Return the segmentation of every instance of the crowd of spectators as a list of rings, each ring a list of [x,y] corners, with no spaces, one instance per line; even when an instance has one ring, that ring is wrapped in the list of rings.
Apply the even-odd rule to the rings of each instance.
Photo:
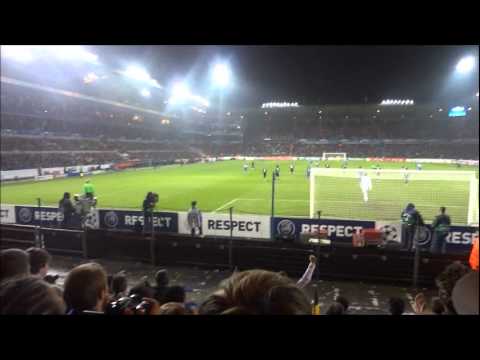
[[[93,314],[124,315],[302,315],[315,314],[314,309],[318,304],[310,299],[304,289],[311,280],[317,261],[314,256],[310,256],[307,270],[298,282],[293,281],[285,273],[260,270],[235,271],[231,276],[221,282],[216,290],[208,296],[199,304],[188,301],[185,286],[171,285],[167,269],[162,269],[156,272],[153,285],[145,277],[129,289],[126,273],[122,271],[115,274],[108,275],[104,267],[96,263],[86,263],[75,267],[68,274],[62,288],[54,284],[57,278],[47,274],[51,257],[46,250],[39,248],[31,248],[26,251],[18,249],[9,249],[0,251],[0,314],[41,314],[70,315]],[[476,282],[478,292],[478,271],[472,271],[462,263],[452,263],[436,278],[439,295],[428,302],[424,294],[418,294],[412,307],[415,314],[429,314],[444,315],[478,311],[478,296],[467,290]],[[323,313],[327,315],[344,315],[349,314],[350,301],[342,296],[336,296],[335,300]],[[390,315],[403,315],[406,311],[407,305],[403,299],[392,297],[388,301]]]
[[[451,140],[474,139],[478,131],[478,121],[467,119],[435,118],[435,126],[431,126],[431,121],[421,121],[415,117],[397,118],[346,118],[325,116],[322,120],[305,116],[296,119],[278,117],[260,121],[245,119],[241,127],[234,119],[206,118],[202,115],[165,125],[159,116],[144,113],[138,114],[133,110],[48,92],[29,89],[2,83],[1,134],[2,170],[83,165],[118,162],[126,152],[132,157],[154,161],[171,161],[182,158],[246,155],[251,156],[320,156],[324,152],[344,152],[353,157],[405,157],[478,159],[479,148],[478,139],[464,142]],[[408,139],[417,140],[398,144],[390,143],[384,139]],[[330,144],[319,144],[318,139],[327,139]],[[351,143],[346,143],[341,139],[349,139]],[[301,139],[311,139],[310,143]]]

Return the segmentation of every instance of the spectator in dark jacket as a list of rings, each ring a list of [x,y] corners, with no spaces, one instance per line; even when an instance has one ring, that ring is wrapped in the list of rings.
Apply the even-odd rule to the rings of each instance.
[[[0,315],[61,315],[65,314],[65,304],[55,289],[47,283],[36,276],[29,276],[17,278],[12,278],[1,283],[0,288]]]
[[[433,232],[433,237],[430,250],[431,254],[445,253],[446,245],[446,239],[449,233],[451,222],[450,216],[446,214],[446,208],[441,206],[440,210],[440,214],[436,216],[432,224]]]
[[[86,263],[78,266],[71,270],[65,281],[64,288],[64,298],[69,314],[80,314],[84,311],[92,311],[103,312],[106,305],[109,300],[108,293],[108,289],[107,274],[101,265],[94,263]]]
[[[389,311],[391,315],[401,315],[404,313],[405,309],[405,303],[401,298],[391,297],[388,302],[389,306]]]
[[[29,258],[28,254],[24,251],[20,249],[7,249],[0,252],[0,282],[4,281],[10,278],[28,276],[30,272],[30,265]]]
[[[44,279],[47,274],[50,260],[51,258],[50,254],[44,249],[40,248],[32,247],[26,250],[29,256],[30,266],[30,272],[32,275],[36,275],[43,279]]]
[[[59,202],[59,210],[61,214],[62,212],[63,218],[63,222],[62,220],[61,226],[67,228],[70,226],[72,217],[75,213],[75,208],[70,198],[70,194],[69,192],[65,192],[63,197]]]

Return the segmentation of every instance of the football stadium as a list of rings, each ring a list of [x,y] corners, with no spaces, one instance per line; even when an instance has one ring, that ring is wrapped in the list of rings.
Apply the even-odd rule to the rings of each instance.
[[[443,313],[478,313],[478,298],[473,310],[441,289],[439,278],[478,282],[479,166],[478,49],[459,46],[450,52],[445,46],[408,49],[417,59],[417,73],[398,76],[386,71],[375,90],[370,80],[377,75],[374,64],[360,66],[358,61],[336,58],[345,52],[352,59],[362,59],[367,52],[398,56],[396,47],[345,47],[333,51],[328,47],[142,46],[136,47],[104,46],[1,46],[1,241],[3,274],[26,258],[40,257],[42,264],[56,270],[64,294],[63,303],[46,305],[45,313],[148,313],[155,307],[155,314],[239,314],[348,313],[343,298],[321,290],[320,278],[355,294],[356,281],[412,284],[411,293],[399,295],[397,287],[378,306],[360,302],[357,313],[395,313],[411,305],[411,313],[432,313],[434,300]],[[222,269],[220,279],[239,287],[241,274],[291,289],[293,302],[261,311],[241,303],[227,308],[209,302],[217,284],[200,296],[186,293],[197,285],[165,285],[167,268],[186,275],[193,267]],[[82,271],[108,275],[111,297],[106,307],[74,303],[68,284]],[[136,262],[143,263],[151,278],[146,283],[142,273],[129,277],[113,272],[112,260],[129,269]],[[336,61],[344,61],[348,74],[324,69]],[[0,307],[0,314],[26,312],[13,304]],[[292,70],[299,79],[280,79],[294,62],[298,67]],[[421,59],[427,53],[438,55],[438,64]],[[9,284],[0,286],[0,298],[7,299]],[[319,61],[314,67],[301,62],[307,56]],[[419,297],[418,284],[426,285],[430,292]],[[114,293],[113,278],[126,285]],[[43,283],[56,283],[45,271]],[[315,77],[325,79],[325,86],[316,85]]]

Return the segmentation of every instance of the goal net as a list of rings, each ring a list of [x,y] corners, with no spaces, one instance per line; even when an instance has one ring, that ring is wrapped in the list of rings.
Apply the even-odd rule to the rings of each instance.
[[[413,203],[422,215],[425,221],[432,221],[438,213],[441,206],[445,206],[454,224],[461,224],[478,225],[479,220],[478,179],[475,172],[464,171],[386,170],[313,168],[311,172],[310,183],[310,217],[315,218],[319,216],[328,218],[366,220],[379,221],[398,221],[402,211],[409,202]],[[365,174],[368,179],[361,181]]]
[[[347,153],[328,153],[324,152],[322,156],[322,159],[323,161],[328,160],[347,160]]]

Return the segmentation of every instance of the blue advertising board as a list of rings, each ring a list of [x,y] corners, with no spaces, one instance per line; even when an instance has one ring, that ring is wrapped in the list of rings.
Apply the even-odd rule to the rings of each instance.
[[[144,225],[144,215],[142,211],[128,210],[102,209],[104,210],[99,210],[99,220],[100,228],[105,229],[125,229],[134,230],[136,221],[139,221],[142,226]],[[153,223],[156,232],[178,233],[178,214],[171,212],[154,212],[152,217]]]
[[[301,233],[314,233],[323,230],[327,231],[329,239],[334,243],[347,243],[352,244],[352,240],[353,234],[360,233],[361,229],[371,228],[375,228],[375,221],[342,220],[322,219],[290,218],[272,218],[273,223],[272,230],[277,238],[294,238],[299,239]]]
[[[60,209],[53,207],[18,206],[15,206],[15,219],[17,224],[50,227],[59,227],[63,220],[63,213],[58,210]],[[80,217],[76,215],[72,215],[69,226],[75,228],[80,228]],[[95,213],[92,213],[92,216],[88,218],[88,221],[92,222],[92,226],[88,227],[96,227],[95,220]]]

